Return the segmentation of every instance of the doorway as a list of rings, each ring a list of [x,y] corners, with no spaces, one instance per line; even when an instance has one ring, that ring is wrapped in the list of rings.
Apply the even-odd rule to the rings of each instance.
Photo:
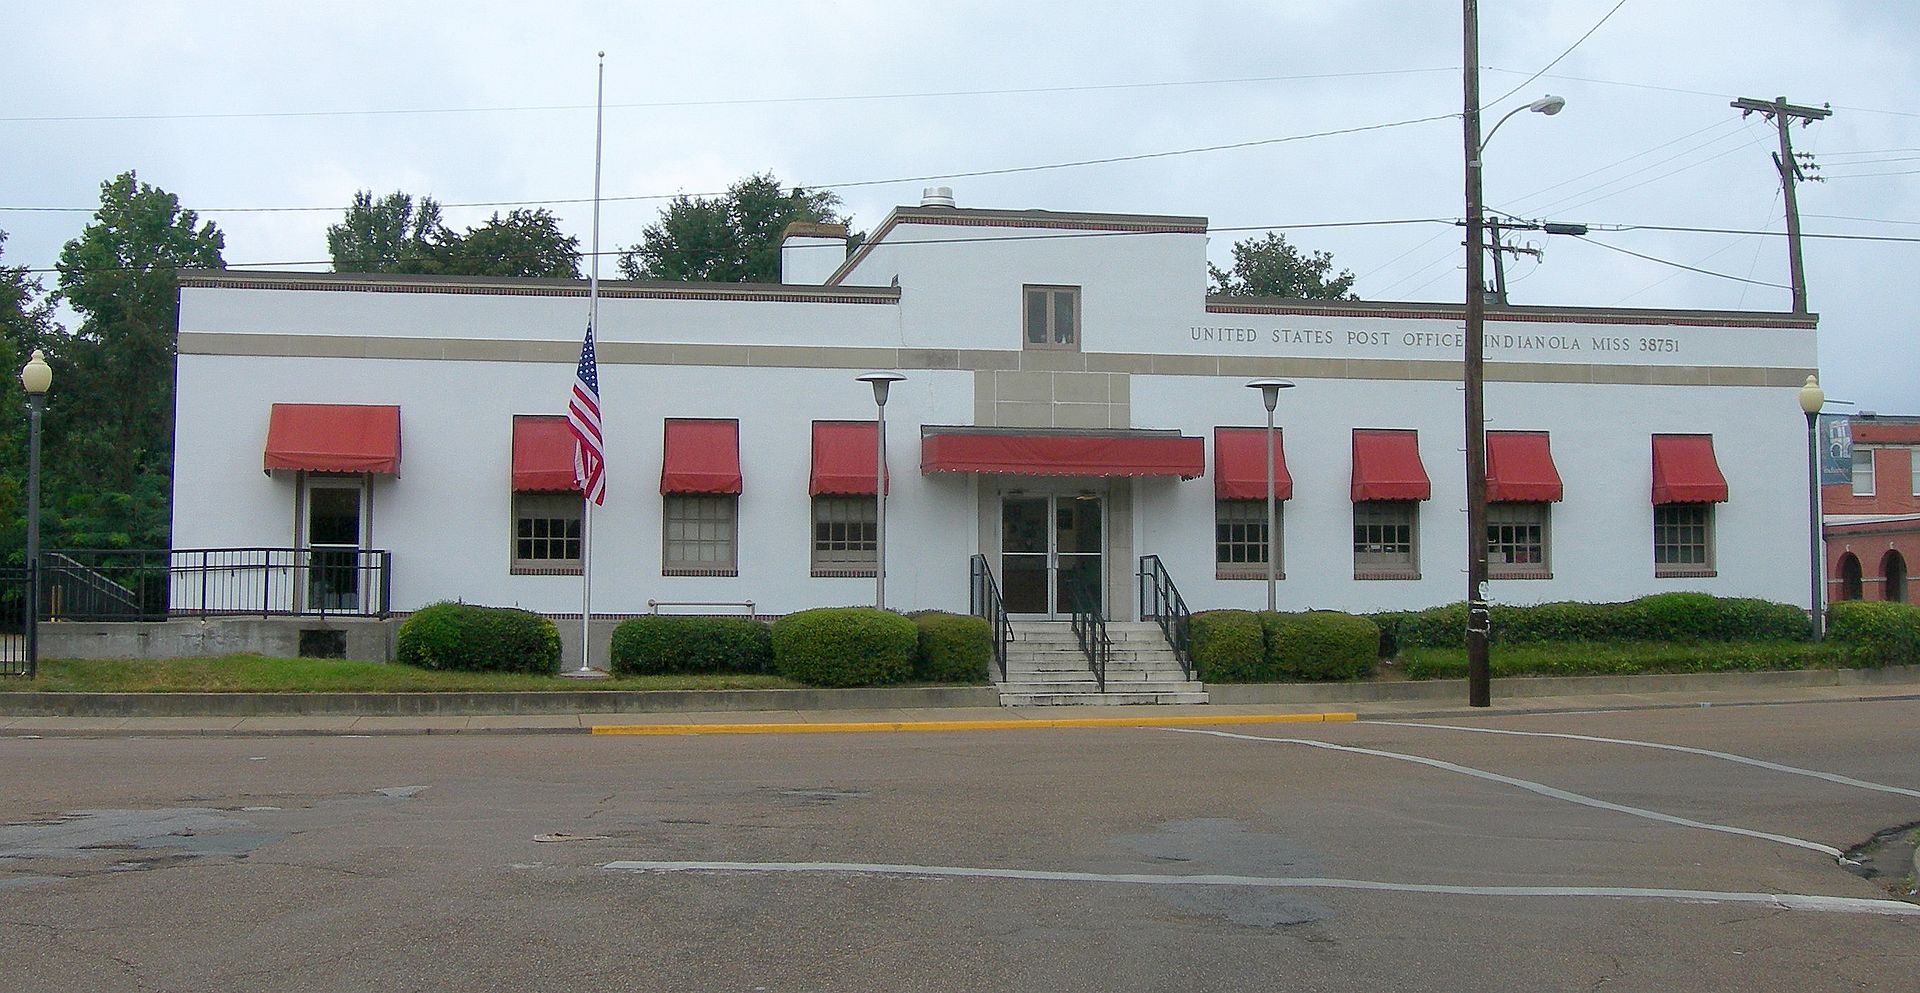
[[[1001,576],[1007,613],[1028,619],[1060,619],[1071,615],[1076,591],[1104,614],[1105,499],[1100,493],[1085,492],[1009,493],[1001,497]]]
[[[303,610],[311,612],[359,612],[362,607],[362,574],[360,553],[364,547],[367,518],[365,478],[339,477],[307,477],[303,521],[306,567],[303,585]]]

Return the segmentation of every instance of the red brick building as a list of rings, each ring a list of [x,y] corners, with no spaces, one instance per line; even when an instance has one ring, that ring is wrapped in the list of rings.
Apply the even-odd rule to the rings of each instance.
[[[1920,554],[1920,417],[1861,414],[1847,421],[1851,443],[1851,481],[1837,484],[1827,475],[1821,495],[1827,565],[1827,601],[1856,599],[1910,602],[1908,569]]]

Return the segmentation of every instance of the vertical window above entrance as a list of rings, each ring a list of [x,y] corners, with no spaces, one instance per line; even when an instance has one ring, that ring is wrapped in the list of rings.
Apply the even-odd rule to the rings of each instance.
[[[1024,328],[1023,347],[1027,349],[1080,350],[1080,288],[1075,286],[1027,285],[1024,289]]]

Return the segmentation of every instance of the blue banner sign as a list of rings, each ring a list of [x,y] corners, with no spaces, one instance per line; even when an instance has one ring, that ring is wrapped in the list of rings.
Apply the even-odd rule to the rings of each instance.
[[[1852,443],[1849,416],[1821,414],[1818,419],[1817,429],[1820,447],[1820,481],[1822,485],[1850,484],[1852,480]]]

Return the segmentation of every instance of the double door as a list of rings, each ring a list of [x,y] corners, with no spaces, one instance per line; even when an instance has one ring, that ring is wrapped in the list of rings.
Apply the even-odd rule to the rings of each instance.
[[[1053,619],[1070,616],[1073,609],[1073,590],[1077,588],[1104,612],[1104,592],[1105,500],[1097,493],[1005,493],[1001,499],[1001,583],[1006,611],[1017,617]]]

